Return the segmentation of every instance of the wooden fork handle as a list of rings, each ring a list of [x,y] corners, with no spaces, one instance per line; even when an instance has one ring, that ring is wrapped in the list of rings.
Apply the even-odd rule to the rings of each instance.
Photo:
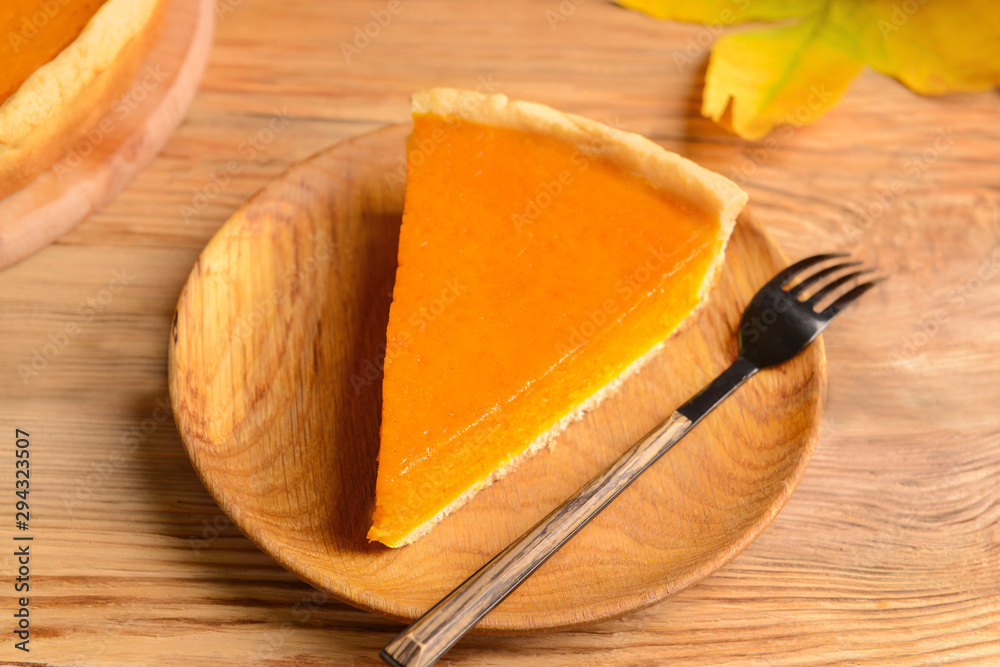
[[[606,469],[476,572],[400,634],[381,651],[380,656],[387,664],[399,667],[424,667],[431,665],[481,619],[631,483],[641,473],[663,455],[705,415],[757,370],[738,360],[702,391],[634,445]]]

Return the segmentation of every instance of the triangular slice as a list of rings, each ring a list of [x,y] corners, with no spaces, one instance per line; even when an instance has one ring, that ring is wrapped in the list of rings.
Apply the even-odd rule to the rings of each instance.
[[[383,388],[383,412],[374,519],[368,538],[395,547],[410,543],[523,458],[540,449],[644,359],[700,304],[716,278],[728,238],[747,195],[730,181],[637,136],[540,105],[450,89],[432,89],[413,97],[414,129],[409,141],[405,206],[399,242],[399,264],[389,317]]]

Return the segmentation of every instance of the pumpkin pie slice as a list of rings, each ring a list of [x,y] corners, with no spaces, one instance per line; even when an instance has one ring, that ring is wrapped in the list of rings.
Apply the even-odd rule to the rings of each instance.
[[[414,541],[485,486],[511,471],[519,461],[551,443],[556,435],[639,367],[704,300],[720,269],[727,240],[747,197],[735,184],[639,136],[536,104],[450,89],[431,89],[413,96],[414,127],[407,149],[407,180],[396,277],[387,331],[381,433],[374,516],[368,538],[396,548]]]
[[[4,0],[0,13],[0,81],[0,197],[6,196],[49,167],[88,130],[101,121],[127,88],[155,42],[167,0]],[[121,117],[116,113],[110,122],[121,122]],[[120,112],[126,114],[131,110],[125,105]]]

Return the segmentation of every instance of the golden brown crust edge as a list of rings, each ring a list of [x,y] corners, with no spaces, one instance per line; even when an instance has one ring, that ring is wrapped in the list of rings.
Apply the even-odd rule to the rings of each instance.
[[[717,216],[720,222],[716,251],[699,290],[699,303],[674,330],[678,330],[702,308],[721,271],[725,249],[737,219],[748,199],[746,193],[729,180],[661,147],[640,135],[621,131],[582,117],[560,112],[540,104],[508,100],[504,95],[488,95],[455,89],[437,88],[416,93],[412,99],[413,114],[430,113],[443,116],[456,116],[473,122],[534,132],[562,139],[586,152],[606,157],[626,169]],[[387,546],[396,548],[407,545],[428,533],[435,525],[469,501],[476,493],[505,476],[521,462],[551,444],[567,427],[597,405],[659,353],[666,341],[661,341],[629,365],[614,379],[578,405],[528,445],[526,449],[457,498],[398,542]]]
[[[89,130],[98,124],[127,89],[159,37],[168,0],[108,0],[87,24],[76,39],[54,59],[34,72],[0,107],[0,199],[12,193],[49,168]]]

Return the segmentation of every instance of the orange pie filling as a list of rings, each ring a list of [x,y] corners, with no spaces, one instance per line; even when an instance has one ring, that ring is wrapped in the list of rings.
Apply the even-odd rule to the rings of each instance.
[[[394,547],[408,542],[412,533],[466,493],[475,491],[499,468],[526,451],[530,444],[669,334],[697,304],[699,291],[719,244],[719,220],[603,158],[552,137],[428,114],[417,115],[408,147],[408,181],[399,250],[399,262],[388,329],[384,377],[382,434],[373,525],[367,537]]]
[[[72,43],[106,0],[3,0],[3,6],[0,13],[0,47],[0,105],[12,95],[37,69],[50,62]]]

